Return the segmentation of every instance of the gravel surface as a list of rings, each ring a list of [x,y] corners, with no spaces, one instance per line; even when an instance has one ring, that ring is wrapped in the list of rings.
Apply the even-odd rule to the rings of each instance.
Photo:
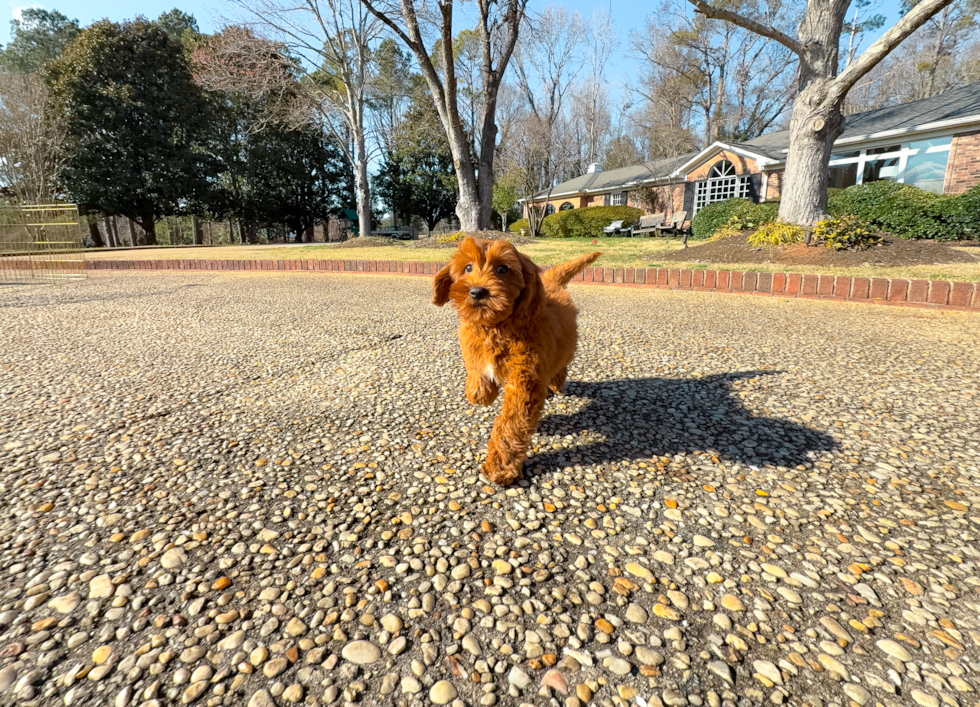
[[[0,288],[0,704],[35,705],[478,705],[923,705],[975,705],[980,673],[980,461],[980,317],[967,314],[635,289],[573,287],[581,311],[581,346],[565,395],[549,400],[524,482],[506,491],[490,487],[476,472],[496,411],[467,405],[453,311],[429,306],[429,282],[423,279],[289,274],[162,274],[102,275],[71,285]]]

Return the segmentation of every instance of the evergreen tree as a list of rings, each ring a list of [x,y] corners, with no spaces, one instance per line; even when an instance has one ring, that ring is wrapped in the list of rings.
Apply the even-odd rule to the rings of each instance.
[[[193,79],[181,46],[158,25],[141,18],[120,25],[104,20],[87,27],[46,72],[55,102],[65,122],[72,157],[64,176],[65,185],[83,209],[132,218],[145,231],[148,244],[155,244],[155,221],[159,216],[174,212],[193,199],[200,199],[207,189],[207,177],[215,165],[201,148],[208,129],[208,103]]]
[[[31,7],[22,10],[20,19],[11,20],[11,34],[13,39],[0,54],[0,64],[7,68],[29,73],[38,71],[45,65],[59,58],[67,45],[75,39],[79,32],[79,24],[77,19],[71,20],[59,12]]]

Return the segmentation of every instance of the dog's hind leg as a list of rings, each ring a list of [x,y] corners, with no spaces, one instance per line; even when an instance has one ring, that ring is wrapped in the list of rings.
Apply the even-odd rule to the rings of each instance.
[[[531,438],[537,427],[547,394],[547,387],[540,381],[515,375],[508,379],[502,411],[495,423],[488,446],[488,457],[481,470],[492,482],[501,486],[509,486],[521,478],[524,463]]]
[[[567,377],[567,366],[564,367],[554,376],[549,384],[549,389],[556,395],[561,393],[564,387]]]

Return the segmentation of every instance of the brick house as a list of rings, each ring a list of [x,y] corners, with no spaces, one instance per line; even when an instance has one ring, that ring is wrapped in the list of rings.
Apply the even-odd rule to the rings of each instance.
[[[829,187],[840,188],[884,179],[910,184],[931,192],[957,194],[980,184],[980,81],[927,99],[847,116],[843,134],[836,140],[830,162]],[[650,211],[686,211],[690,219],[703,205],[737,196],[759,202],[780,197],[789,142],[789,131],[779,131],[740,143],[717,141],[697,152],[604,172],[596,163],[585,174],[555,186],[549,195],[541,191],[533,198],[536,205],[546,204],[547,212],[604,205],[632,205]],[[639,203],[637,190],[649,188],[658,197],[659,205],[652,209]],[[529,206],[524,200],[524,217]]]

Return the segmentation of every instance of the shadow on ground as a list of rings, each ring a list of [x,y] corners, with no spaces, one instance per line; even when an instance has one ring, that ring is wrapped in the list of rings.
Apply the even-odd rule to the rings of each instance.
[[[827,434],[784,419],[754,416],[732,392],[736,381],[779,373],[772,371],[748,371],[690,379],[649,378],[615,380],[595,383],[569,382],[563,394],[570,404],[576,398],[586,399],[584,406],[573,414],[552,414],[542,418],[538,433],[558,437],[589,431],[605,435],[606,441],[581,445],[572,450],[555,450],[535,454],[528,461],[529,468],[542,467],[546,470],[568,465],[571,456],[577,454],[591,462],[616,462],[701,451],[747,465],[795,466],[809,460],[808,453],[836,449],[836,441]],[[766,392],[757,390],[761,399]]]

